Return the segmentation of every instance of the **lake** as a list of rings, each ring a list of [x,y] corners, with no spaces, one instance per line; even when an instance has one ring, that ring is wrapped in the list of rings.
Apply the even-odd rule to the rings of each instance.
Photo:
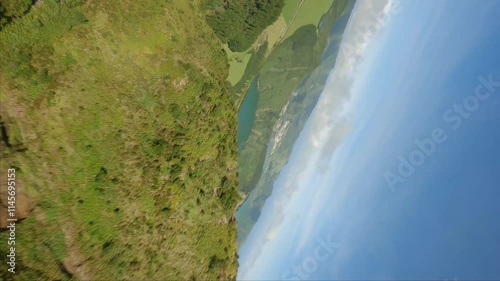
[[[255,114],[259,95],[258,88],[258,78],[255,78],[251,83],[242,103],[238,115],[238,134],[237,138],[238,144],[238,150],[241,151],[245,145],[246,142],[251,133],[255,118]]]

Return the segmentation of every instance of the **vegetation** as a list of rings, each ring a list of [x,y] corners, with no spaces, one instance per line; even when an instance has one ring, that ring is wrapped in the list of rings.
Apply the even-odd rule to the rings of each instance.
[[[210,0],[204,5],[207,12],[207,20],[221,41],[228,44],[229,49],[233,51],[240,52],[247,50],[256,40],[260,33],[268,26],[277,20],[280,14],[284,4],[284,0],[241,0],[237,1],[223,0]]]
[[[249,84],[259,72],[260,68],[265,60],[265,55],[268,47],[268,43],[266,42],[254,53],[252,53],[244,73],[242,77],[237,84],[235,84],[231,89],[232,94],[233,92],[234,97],[238,104],[242,102],[242,97]]]
[[[284,38],[288,37],[295,33],[296,30],[303,26],[311,24],[318,25],[321,18],[329,8],[335,0],[304,0],[301,4],[299,8],[293,16],[292,15],[293,20],[290,24]]]
[[[289,24],[291,21],[299,5],[302,1],[303,0],[286,0],[283,9],[282,14],[287,24]]]
[[[240,81],[245,71],[247,65],[253,53],[253,48],[250,48],[250,50],[245,52],[233,52],[224,44],[224,49],[227,54],[229,62],[229,74],[227,80],[231,85],[233,85]]]
[[[3,26],[11,22],[16,19],[21,17],[28,12],[33,2],[30,0],[2,0],[0,3],[0,31]]]
[[[24,221],[17,225],[16,251],[17,261],[15,280],[196,280],[235,279],[237,266],[236,227],[234,212],[239,197],[236,191],[237,173],[236,115],[233,105],[234,100],[226,88],[227,61],[216,37],[204,19],[199,3],[191,1],[138,1],[126,0],[74,1],[44,0],[26,10],[14,13],[4,7],[2,14],[5,24],[0,34],[0,90],[2,137],[0,144],[1,172],[4,176],[7,168],[16,167],[18,180],[36,206]],[[0,256],[6,256],[6,243],[0,246]],[[0,280],[13,277],[3,270]],[[0,232],[0,240],[6,241],[7,232]]]

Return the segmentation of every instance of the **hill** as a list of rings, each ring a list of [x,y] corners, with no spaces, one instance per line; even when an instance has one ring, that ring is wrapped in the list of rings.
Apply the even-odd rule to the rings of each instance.
[[[26,219],[16,225],[16,249],[17,259],[15,280],[192,280],[235,279],[237,266],[236,225],[234,214],[237,201],[237,171],[236,116],[233,99],[226,87],[227,59],[216,36],[208,25],[197,1],[148,1],[114,0],[72,1],[44,0],[26,6],[22,0],[2,1],[0,41],[0,69],[1,177],[5,177],[8,168],[15,168],[18,187],[18,206],[23,205]],[[0,256],[5,257],[8,245],[2,242]],[[8,232],[0,232],[0,241],[6,241]],[[8,272],[2,270],[1,279],[11,278]]]

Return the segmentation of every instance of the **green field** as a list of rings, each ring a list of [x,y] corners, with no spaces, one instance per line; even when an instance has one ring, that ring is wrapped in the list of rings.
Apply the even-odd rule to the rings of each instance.
[[[304,0],[294,19],[291,23],[283,39],[285,39],[292,35],[299,28],[308,24],[312,24],[317,26],[323,14],[325,14],[335,0]]]
[[[299,4],[303,0],[286,0],[282,11],[282,15],[284,18],[287,24],[290,24],[290,22]]]
[[[269,49],[268,52],[269,52],[273,49],[275,45],[279,40],[284,31],[286,31],[287,24],[283,17],[284,16],[280,16],[277,21],[270,26],[264,31],[269,45]]]
[[[248,63],[252,55],[253,45],[249,50],[245,52],[233,52],[228,48],[226,43],[224,46],[224,50],[226,51],[229,62],[229,74],[227,80],[232,84],[230,85],[235,85],[242,78]]]
[[[0,123],[3,129],[0,144],[0,171],[3,176],[7,168],[16,167],[17,185],[36,205],[27,218],[16,226],[17,274],[11,276],[5,269],[0,272],[0,280],[230,280],[235,278],[237,266],[236,225],[234,213],[239,197],[237,193],[237,124],[233,98],[226,86],[227,60],[213,31],[207,24],[197,1],[143,1],[121,0],[73,1],[43,0],[9,18],[3,18],[0,34]],[[7,242],[0,245],[0,256],[5,257]],[[7,241],[8,232],[0,232],[0,241]]]

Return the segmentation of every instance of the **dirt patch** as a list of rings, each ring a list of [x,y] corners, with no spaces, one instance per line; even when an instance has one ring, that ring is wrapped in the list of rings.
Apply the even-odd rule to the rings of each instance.
[[[61,265],[61,270],[67,274],[71,276],[75,276],[79,280],[92,280],[91,275],[87,269],[85,265],[85,260],[80,253],[79,249],[74,240],[74,231],[72,225],[68,223],[66,223],[63,228],[64,235],[67,249],[67,256],[63,261]]]
[[[186,85],[188,84],[189,80],[187,75],[185,75],[182,79],[175,81],[173,81],[173,85],[176,90],[180,91],[185,90]]]
[[[8,183],[7,178],[4,176],[0,180],[0,229],[4,230],[8,224],[7,219],[10,218],[17,218],[18,222],[21,220],[25,219],[34,207],[34,205],[31,199],[26,192],[22,184],[23,183],[16,178],[15,185],[15,217],[10,217],[8,211],[9,203],[8,198],[11,197],[8,193]],[[6,171],[2,171],[1,175],[6,175],[7,175]]]

